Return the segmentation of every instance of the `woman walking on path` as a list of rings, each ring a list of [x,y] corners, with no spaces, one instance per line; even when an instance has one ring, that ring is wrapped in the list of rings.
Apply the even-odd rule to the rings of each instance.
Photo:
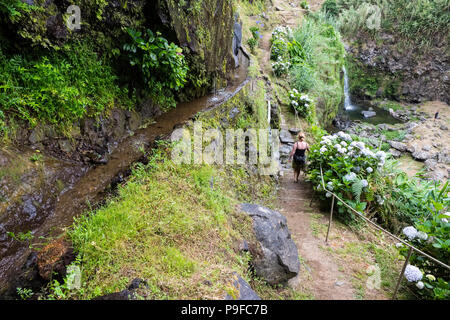
[[[293,159],[292,166],[294,170],[294,181],[297,182],[300,174],[300,171],[305,171],[306,158],[306,151],[309,151],[309,147],[308,143],[305,142],[305,136],[303,133],[299,133],[298,136],[298,140],[294,145],[290,155],[289,160]]]

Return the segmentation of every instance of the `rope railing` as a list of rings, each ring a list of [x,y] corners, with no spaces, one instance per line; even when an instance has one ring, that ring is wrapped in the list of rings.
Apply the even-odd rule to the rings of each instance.
[[[325,242],[328,242],[329,233],[331,228],[334,206],[335,199],[338,199],[342,204],[348,208],[358,216],[371,225],[390,236],[392,238],[398,241],[407,246],[409,250],[399,278],[397,282],[393,297],[395,299],[403,276],[413,250],[421,255],[440,265],[449,270],[450,270],[450,266],[433,257],[410,244],[381,227],[358,211],[353,208],[332,191],[327,189],[324,180],[323,174],[322,165],[320,165],[321,178],[322,182],[322,186],[324,190],[332,195],[332,203],[329,222],[326,238]]]

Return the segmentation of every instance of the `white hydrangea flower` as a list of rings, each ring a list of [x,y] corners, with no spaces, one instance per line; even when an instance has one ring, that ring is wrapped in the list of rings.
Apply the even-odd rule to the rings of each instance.
[[[366,179],[362,179],[364,180],[361,180],[363,187],[367,187],[369,185],[367,180]]]
[[[428,239],[428,235],[424,232],[420,231],[417,234],[417,238],[418,238],[425,241],[426,240]]]
[[[374,170],[370,167],[369,166],[366,170],[368,173],[372,173],[373,171]]]
[[[348,144],[344,141],[343,140],[340,144],[344,147],[348,146],[346,145]]]
[[[298,90],[294,88],[293,91],[294,93],[298,94]]]
[[[324,146],[320,149],[320,153],[322,154],[326,152],[327,150],[328,149]]]
[[[420,269],[415,266],[407,264],[404,275],[408,282],[416,282],[422,280],[423,276],[422,271],[421,273]]]
[[[403,243],[399,242],[395,244],[396,248],[400,248],[403,247]]]
[[[333,195],[329,192],[327,192],[326,195],[327,198],[329,198]]]
[[[449,221],[450,220],[446,218],[442,218],[441,221],[445,223],[448,223]],[[446,212],[447,213],[443,214],[447,216],[450,217],[450,212]]]
[[[386,153],[383,151],[379,151],[375,154],[378,159],[385,159],[386,157]]]
[[[416,284],[417,288],[421,289],[420,290],[424,288],[424,283],[422,281],[418,281],[420,282],[416,282],[418,283]]]
[[[356,174],[352,172],[344,176],[344,179],[348,181],[352,181],[356,179]]]
[[[403,233],[407,236],[409,240],[412,240],[417,237],[418,233],[418,231],[412,226],[408,226],[403,229]]]

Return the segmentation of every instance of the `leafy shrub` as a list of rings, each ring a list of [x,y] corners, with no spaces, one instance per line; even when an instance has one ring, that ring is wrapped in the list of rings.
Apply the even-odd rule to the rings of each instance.
[[[337,0],[327,0],[323,3],[322,8],[322,9],[328,16],[337,17],[339,13],[339,7],[336,1]]]
[[[288,49],[289,45],[289,41],[292,40],[292,30],[288,27],[282,27],[278,26],[272,33],[271,42],[271,60],[273,60],[272,66],[274,73],[277,77],[281,77],[287,74],[292,65],[290,61],[290,55]]]
[[[151,30],[147,29],[145,34],[128,28],[126,29],[133,42],[130,44],[125,44],[123,48],[129,55],[130,65],[138,67],[142,74],[143,79],[149,90],[150,97],[158,104],[167,109],[176,105],[174,93],[185,86],[188,69],[184,56],[182,53],[182,49],[173,43],[169,43],[158,31],[155,35]]]
[[[303,9],[308,10],[310,9],[310,7],[309,3],[305,0],[304,0],[300,3],[300,7]]]
[[[259,41],[253,38],[249,38],[247,41],[247,43],[249,46],[252,54],[256,53],[255,52],[255,49],[258,47],[259,43]]]
[[[110,67],[103,62],[95,53],[90,50],[87,44],[79,44],[76,52],[69,51],[41,57],[37,60],[31,60],[23,56],[18,55],[8,58],[0,51],[0,110],[5,120],[13,117],[22,119],[34,126],[39,120],[61,126],[68,125],[85,116],[95,116],[114,105],[115,98],[126,103],[124,92],[115,84],[116,78]]]
[[[259,26],[264,26],[263,22],[257,21],[258,26],[254,26],[249,28],[250,31],[252,35],[252,37],[247,40],[247,44],[248,44],[253,55],[255,53],[255,49],[258,47],[260,39],[262,38],[262,35],[260,34],[260,30]]]
[[[288,56],[288,46],[286,42],[284,40],[280,39],[275,39],[272,41],[271,54],[271,60],[276,61],[279,59],[277,58],[286,59]]]
[[[427,210],[422,212],[422,216],[415,221],[415,227],[411,226],[404,228],[403,232],[407,241],[424,252],[445,263],[450,262],[450,212],[444,212],[448,210],[449,202],[448,193],[450,188],[447,182],[440,190],[434,191],[428,194],[426,198],[428,203]],[[412,286],[419,295],[425,298],[440,299],[450,299],[450,283],[449,270],[422,256],[413,251],[410,260],[410,264],[420,269],[422,276],[419,276],[415,279],[407,279],[411,284],[416,283]],[[400,253],[406,257],[409,248],[402,245],[398,245]]]
[[[292,64],[288,61],[284,60],[280,57],[279,56],[278,60],[271,64],[275,75],[278,77],[282,77],[282,76],[287,74],[291,65]]]
[[[26,3],[20,0],[3,0],[1,1],[0,2],[0,14],[2,14],[6,15],[11,22],[14,22],[21,17],[23,12],[29,12],[33,7]]]

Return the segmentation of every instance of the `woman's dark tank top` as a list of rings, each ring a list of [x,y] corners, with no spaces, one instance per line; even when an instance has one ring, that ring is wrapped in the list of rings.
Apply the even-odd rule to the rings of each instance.
[[[297,156],[299,156],[304,157],[306,149],[296,149],[295,154]]]

